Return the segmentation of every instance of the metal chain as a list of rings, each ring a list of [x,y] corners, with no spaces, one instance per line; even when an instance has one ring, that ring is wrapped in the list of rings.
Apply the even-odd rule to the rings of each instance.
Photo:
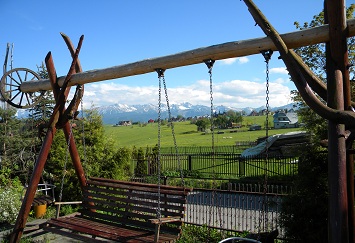
[[[210,87],[210,121],[211,125],[212,143],[212,152],[214,155],[215,150],[214,137],[214,116],[213,107],[214,109],[213,100],[213,86],[212,71],[215,60],[209,59],[205,60],[204,61],[208,68],[209,77]]]
[[[165,78],[164,74],[162,77],[164,88],[166,101],[167,105],[168,113],[168,120],[170,124],[175,150],[176,155],[178,162],[178,166],[180,174],[180,176],[183,188],[185,185],[181,161],[179,154],[176,138],[173,121],[172,122],[172,117],[171,112],[169,100],[167,90]]]
[[[161,170],[161,89],[162,77],[164,77],[164,71],[166,70],[160,69],[156,69],[156,71],[158,74],[159,85],[158,94],[158,145],[157,143],[158,148],[158,152],[156,160],[157,165],[158,169],[157,173],[158,185],[158,203],[156,211],[156,216],[159,220],[161,217],[161,193],[160,195],[161,186],[160,188],[161,183],[160,172],[161,174],[160,168]]]
[[[267,211],[268,207],[267,198],[268,177],[267,173],[268,169],[269,149],[269,108],[270,110],[269,101],[269,62],[273,53],[272,49],[267,51],[263,51],[261,52],[265,60],[266,66],[266,125],[265,123],[266,136],[265,151],[264,176],[263,195],[261,218],[259,214],[259,234],[261,229],[262,227],[264,231],[266,231],[265,227],[267,224],[268,220]],[[261,228],[262,223],[263,221],[263,228],[262,226]]]
[[[212,156],[213,178],[213,189],[211,199],[211,204],[209,210],[209,221],[208,226],[210,226],[212,221],[213,207],[215,203],[216,199],[216,182],[215,161],[215,146],[214,125],[214,114],[213,93],[213,81],[212,74],[213,66],[216,60],[208,59],[203,61],[205,62],[205,63],[208,68],[210,87],[210,112],[211,134],[211,144]],[[219,218],[220,228],[223,228],[223,224],[222,217],[221,208],[219,207],[219,203],[216,205],[217,207]],[[210,235],[210,230],[209,233]]]

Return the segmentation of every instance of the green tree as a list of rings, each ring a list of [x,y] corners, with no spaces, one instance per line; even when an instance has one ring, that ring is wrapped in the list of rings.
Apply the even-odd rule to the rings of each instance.
[[[137,164],[135,168],[134,174],[137,176],[143,176],[147,174],[147,166],[145,158],[145,154],[144,153],[143,148],[139,148],[137,151],[136,155],[135,153],[135,158],[137,162]]]
[[[16,116],[16,110],[13,108],[5,108],[7,109],[0,108],[0,141],[2,141],[0,149],[0,173],[4,173],[4,177],[8,182],[12,179],[18,176],[23,180],[28,177],[28,173],[29,169],[33,164],[35,158],[34,157],[32,152],[34,149],[33,136],[31,126],[31,124],[28,119],[18,119]]]
[[[242,113],[240,112],[236,112],[232,110],[228,110],[225,115],[227,116],[229,122],[237,123],[241,123],[243,120]]]
[[[297,90],[291,92],[293,99],[299,106],[298,114],[302,123],[303,123],[308,131],[314,135],[313,137],[317,140],[327,139],[327,121],[321,117],[308,107],[300,96]],[[325,49],[325,43],[321,43],[302,47],[295,49],[296,53],[301,56],[303,60],[318,77],[326,83],[326,75],[325,68],[326,64]],[[302,25],[298,22],[294,23],[297,29],[301,30],[316,27],[324,24],[324,12],[322,12],[317,15],[313,16],[312,22],[306,22]],[[349,63],[354,63],[355,59],[355,38],[348,38],[348,43]],[[355,4],[351,4],[347,9],[346,14],[348,19],[353,17],[355,9]],[[355,74],[355,70],[351,67],[350,72],[351,79],[353,79]],[[354,87],[352,87],[352,92],[354,95]]]
[[[227,116],[224,114],[219,114],[214,121],[215,126],[217,126],[219,128],[224,129],[228,127],[229,120]]]
[[[210,125],[210,120],[207,118],[201,118],[197,120],[195,124],[196,124],[198,132],[199,131],[206,131],[207,127],[211,126]]]
[[[131,157],[132,151],[125,149],[115,149],[112,139],[105,137],[103,127],[102,118],[96,109],[94,107],[84,111],[84,118],[79,120],[72,121],[72,131],[86,176],[93,176],[120,179],[126,179],[130,174],[130,164],[128,163]],[[52,145],[49,158],[46,167],[46,171],[51,177],[56,185],[61,185],[62,180],[64,176],[63,196],[62,200],[75,200],[80,198],[81,193],[76,174],[72,164],[68,149],[68,143],[65,139],[63,131],[58,131]],[[57,186],[57,195],[61,191],[61,187]]]

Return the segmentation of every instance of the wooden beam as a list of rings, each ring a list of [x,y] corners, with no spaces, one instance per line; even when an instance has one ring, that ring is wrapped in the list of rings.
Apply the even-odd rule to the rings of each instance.
[[[102,69],[94,70],[78,73],[73,75],[68,85],[72,86],[78,84],[83,84],[131,76],[153,72],[158,68],[168,69],[202,63],[207,59],[219,60],[256,54],[263,50],[277,50],[271,39],[267,37],[230,42],[191,50],[166,56],[142,60],[132,63],[120,65]],[[284,34],[280,35],[290,49],[329,41],[329,28],[327,24],[319,27]],[[38,80],[36,81],[25,82],[21,84],[20,88],[22,92],[34,92],[42,90],[51,90],[50,80]],[[348,37],[355,36],[355,18],[347,21],[348,29],[349,27]],[[58,79],[59,87],[63,84],[65,77],[63,76]]]

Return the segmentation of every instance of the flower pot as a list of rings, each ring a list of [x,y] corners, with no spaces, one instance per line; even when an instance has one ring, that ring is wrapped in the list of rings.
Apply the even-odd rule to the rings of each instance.
[[[41,218],[45,215],[46,211],[46,209],[47,205],[45,204],[41,205],[34,206],[34,210],[35,216],[37,219],[40,218]]]

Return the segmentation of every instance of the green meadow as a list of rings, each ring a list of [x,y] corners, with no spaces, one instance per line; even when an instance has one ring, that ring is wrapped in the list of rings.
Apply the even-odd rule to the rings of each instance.
[[[111,137],[117,147],[150,147],[155,146],[158,142],[158,124],[154,123],[149,124],[141,124],[129,126],[119,126],[105,125],[104,128],[106,137]],[[263,137],[267,134],[264,128],[266,121],[266,116],[255,116],[251,117],[244,117],[242,128],[234,129],[215,130],[214,135],[214,142],[215,146],[227,146],[234,145],[238,142],[254,141],[258,138]],[[186,121],[182,122],[174,122],[174,129],[176,140],[178,146],[211,146],[212,142],[212,134],[208,133],[198,132],[196,125],[190,123],[190,121]],[[174,144],[171,127],[167,125],[163,125],[161,128],[161,147],[172,147]],[[301,128],[291,129],[269,129],[269,135],[279,134],[299,130]],[[262,125],[263,129],[258,131],[248,131],[249,125],[256,124]],[[269,126],[272,127],[272,117],[269,117]]]

